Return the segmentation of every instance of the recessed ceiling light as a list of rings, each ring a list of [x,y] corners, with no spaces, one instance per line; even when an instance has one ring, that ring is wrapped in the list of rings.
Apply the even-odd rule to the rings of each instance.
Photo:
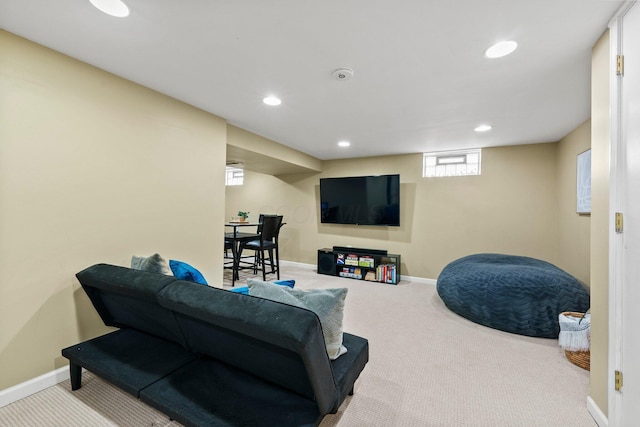
[[[90,0],[92,5],[104,13],[116,17],[125,17],[129,15],[129,9],[127,5],[120,0]]]
[[[348,147],[350,146],[350,142],[348,141],[340,141],[339,143],[338,141],[338,146],[343,147]]]
[[[504,41],[497,43],[492,46],[485,51],[485,56],[489,58],[499,58],[507,55],[513,52],[517,48],[518,44],[514,41]]]
[[[263,100],[264,103],[271,106],[275,106],[280,105],[282,101],[278,98],[274,96],[268,96],[267,98],[266,96]]]
[[[491,125],[483,124],[484,125],[480,125],[475,128],[474,131],[479,132],[484,132],[488,131],[492,129],[492,127]]]

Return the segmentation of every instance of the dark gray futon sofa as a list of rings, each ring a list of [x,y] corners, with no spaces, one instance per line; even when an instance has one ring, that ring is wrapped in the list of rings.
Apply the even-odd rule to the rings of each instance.
[[[348,394],[352,394],[355,382],[368,360],[368,343],[366,339],[345,333],[344,342],[348,352],[332,362],[327,354],[320,322],[316,314],[308,310],[273,301],[179,280],[174,277],[98,263],[77,274],[79,281],[106,325],[120,328],[113,332],[63,349],[62,353],[70,362],[72,390],[81,387],[81,369],[85,368],[187,426],[317,426],[326,414],[336,412]]]

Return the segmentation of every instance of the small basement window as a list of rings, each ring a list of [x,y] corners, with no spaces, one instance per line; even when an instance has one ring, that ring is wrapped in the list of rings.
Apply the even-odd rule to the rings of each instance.
[[[226,169],[225,186],[243,185],[244,172],[243,169],[232,167],[227,166]]]
[[[464,150],[441,152],[424,153],[423,158],[423,177],[443,177],[458,176],[481,175],[481,149],[473,149],[471,150]]]

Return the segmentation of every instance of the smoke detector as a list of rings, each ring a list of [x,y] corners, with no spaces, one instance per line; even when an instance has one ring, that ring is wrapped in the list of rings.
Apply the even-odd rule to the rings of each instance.
[[[353,76],[353,70],[352,70],[348,68],[340,68],[336,70],[332,73],[332,77],[336,80],[341,81],[345,81],[350,80]]]

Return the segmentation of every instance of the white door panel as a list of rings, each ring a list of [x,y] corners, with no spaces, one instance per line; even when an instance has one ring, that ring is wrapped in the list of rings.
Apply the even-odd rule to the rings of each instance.
[[[622,119],[621,126],[623,181],[623,200],[624,230],[622,236],[623,245],[622,254],[623,258],[622,308],[622,347],[621,369],[623,376],[623,384],[621,392],[622,402],[622,427],[634,427],[640,425],[640,330],[638,323],[640,312],[640,7],[636,4],[623,16],[622,35],[622,52],[624,56],[624,75],[622,79],[621,110]]]

